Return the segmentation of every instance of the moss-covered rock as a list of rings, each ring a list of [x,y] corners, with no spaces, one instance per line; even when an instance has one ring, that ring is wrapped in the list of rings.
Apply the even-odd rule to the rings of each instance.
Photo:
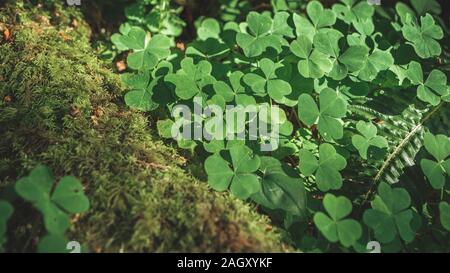
[[[78,177],[84,184],[91,203],[91,209],[88,213],[74,217],[68,238],[84,243],[95,252],[124,251],[193,251],[198,252],[225,251],[280,251],[284,248],[276,231],[268,229],[268,220],[255,212],[250,206],[225,194],[221,194],[211,191],[205,183],[196,180],[179,167],[185,162],[174,150],[153,137],[145,117],[124,107],[121,102],[122,90],[117,76],[103,67],[93,54],[86,35],[88,31],[81,22],[75,27],[67,24],[70,20],[65,11],[44,11],[40,8],[22,8],[20,4],[8,5],[0,10],[0,22],[12,35],[0,38],[0,189],[4,190],[36,165],[42,163],[52,168],[57,176],[69,174]],[[43,233],[40,217],[26,203],[15,200],[16,213],[9,224],[9,240],[6,248],[10,251],[33,251],[37,240]],[[68,10],[77,16],[76,12]]]

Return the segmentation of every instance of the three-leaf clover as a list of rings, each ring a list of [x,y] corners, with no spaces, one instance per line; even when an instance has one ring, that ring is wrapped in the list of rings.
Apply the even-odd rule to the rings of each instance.
[[[447,136],[443,135],[437,135],[435,136],[427,132],[424,136],[424,145],[426,150],[433,156],[435,160],[425,159],[421,159],[420,165],[424,173],[428,179],[433,188],[438,190],[443,188],[445,184],[446,178],[445,172],[450,176],[450,140]]]
[[[449,90],[447,87],[447,79],[446,75],[442,72],[436,69],[432,70],[428,77],[424,83],[422,68],[420,64],[414,61],[412,61],[408,66],[406,73],[406,75],[413,85],[419,85],[417,91],[417,97],[421,100],[429,103],[434,106],[438,105],[441,101],[442,98],[449,95]]]
[[[342,170],[346,167],[347,163],[344,157],[337,153],[334,147],[331,144],[326,143],[319,145],[319,159],[317,160],[316,156],[311,152],[305,149],[299,150],[299,164],[301,173],[306,176],[315,175],[315,179],[318,189],[324,192],[331,190],[336,190],[342,188],[342,175],[338,172]]]
[[[329,76],[337,80],[341,80],[347,76],[348,68],[338,60],[340,53],[339,41],[344,35],[337,30],[333,29],[324,29],[317,33],[314,37],[313,43],[315,48],[322,53],[326,54],[330,56],[333,63],[332,69],[329,73]]]
[[[237,44],[243,49],[244,53],[247,57],[254,57],[260,55],[271,44],[269,33],[272,25],[272,21],[270,17],[254,12],[250,12],[247,16],[247,24],[249,33],[243,33],[241,32],[237,34],[236,39]]]
[[[8,220],[12,215],[14,210],[10,203],[7,202],[3,200],[0,200],[0,251],[1,253],[3,249],[2,247],[5,242],[6,242],[6,236],[7,224]]]
[[[259,169],[262,173],[261,180],[261,191],[258,193],[252,196],[252,199],[258,203],[263,205],[271,209],[281,209],[296,215],[301,215],[305,212],[306,206],[306,199],[304,185],[304,181],[298,177],[294,178],[287,174],[283,167],[281,162],[274,158],[265,156],[260,158],[261,160],[261,164]]]
[[[410,242],[415,238],[415,233],[410,225],[414,217],[412,209],[410,209],[411,201],[410,196],[404,188],[396,188],[392,189],[389,185],[383,182],[378,187],[378,193],[375,198],[371,203],[372,209],[365,210],[363,217],[364,222],[372,229],[374,230],[375,238],[382,243],[387,243],[391,242],[396,238],[397,234],[406,242]]]
[[[320,110],[312,96],[308,94],[302,94],[298,100],[298,113],[300,120],[308,126],[315,124],[319,125],[318,126],[319,133],[325,138],[339,139],[343,137],[343,127],[341,118],[346,116],[347,108],[347,102],[342,98],[333,90],[329,88],[326,88],[321,91],[319,97],[320,103]]]
[[[205,169],[208,176],[208,184],[214,189],[218,191],[224,191],[230,188],[232,194],[238,198],[242,199],[246,199],[261,189],[260,182],[258,177],[255,173],[258,169],[260,165],[260,159],[257,155],[253,156],[253,153],[251,149],[245,146],[231,147],[229,151],[232,163],[232,169],[229,165],[229,162],[223,158],[220,154],[215,154],[208,157],[205,162]]]
[[[126,50],[130,49],[134,51],[128,55],[127,62],[129,67],[136,70],[150,70],[154,68],[160,60],[164,59],[170,55],[170,38],[160,34],[150,37],[141,27],[131,27],[124,32],[127,32],[119,36],[115,36],[115,41],[121,48]]]
[[[279,63],[275,63],[269,59],[265,58],[259,62],[259,66],[262,73],[262,75],[255,73],[249,73],[245,75],[243,79],[246,84],[250,86],[253,92],[261,96],[268,94],[272,98],[276,100],[281,100],[285,96],[291,93],[292,89],[289,83],[278,77],[276,73],[277,69],[284,67]]]
[[[186,58],[181,61],[181,69],[176,72],[176,74],[170,74],[165,77],[165,80],[174,84],[175,88],[176,95],[180,98],[184,100],[188,100],[199,94],[202,94],[202,91],[205,86],[211,84],[216,80],[211,76],[212,68],[211,64],[207,61],[203,60],[196,64],[194,64],[193,58]]]
[[[325,9],[321,3],[317,1],[312,1],[308,3],[306,9],[307,13],[310,20],[303,16],[297,15],[299,14],[294,14],[293,19],[296,29],[297,37],[301,37],[303,36],[307,38],[311,41],[313,40],[314,36],[320,29],[334,25],[336,21],[336,16],[333,11],[329,9]]]
[[[342,20],[348,24],[368,18],[372,17],[374,13],[374,7],[368,4],[367,1],[345,0],[341,0],[342,4],[340,3],[333,5],[332,9],[335,13],[337,17]]]
[[[279,52],[281,52],[282,46],[287,43],[283,36],[291,36],[291,31],[286,21],[289,16],[285,12],[277,13],[274,18],[274,20],[265,14],[260,14],[256,12],[250,12],[247,16],[247,21],[248,33],[244,32],[239,32],[236,37],[237,44],[243,49],[245,56],[250,57],[255,57],[260,55],[269,47],[276,49]]]
[[[300,60],[298,63],[298,70],[300,74],[306,78],[320,78],[332,70],[332,62],[329,55],[318,50],[313,48],[311,40],[305,36],[300,36],[295,40],[291,43],[290,48],[293,54],[300,58]]]
[[[15,185],[15,189],[18,195],[30,202],[43,214],[45,226],[48,232],[52,234],[63,234],[69,226],[69,218],[68,213],[80,213],[89,210],[89,200],[84,194],[83,186],[75,177],[69,176],[63,177],[57,184],[54,190],[52,190],[54,178],[47,166],[39,165],[32,170],[29,176],[21,178]]]
[[[329,193],[324,196],[323,205],[328,215],[322,212],[317,212],[314,216],[314,222],[316,226],[329,241],[335,243],[339,241],[343,246],[348,247],[353,245],[362,235],[362,228],[358,221],[351,219],[344,219],[352,212],[352,205],[350,200],[343,196],[337,197]]]
[[[255,105],[256,102],[253,96],[246,94],[245,87],[241,84],[241,80],[244,75],[241,71],[235,71],[228,76],[229,84],[222,81],[218,81],[214,83],[213,87],[216,93],[224,98],[225,102],[230,102],[235,101],[236,104],[245,106],[250,105]]]
[[[358,73],[359,78],[365,81],[371,81],[375,79],[379,72],[389,69],[394,63],[394,59],[391,54],[388,50],[384,51],[383,50],[375,49],[367,58],[363,58],[364,64],[362,68]]]
[[[156,109],[159,105],[152,100],[153,93],[152,88],[153,87],[150,83],[150,74],[147,72],[136,73],[130,73],[122,74],[121,78],[123,82],[130,91],[126,93],[124,98],[126,104],[132,108],[137,109],[143,111],[150,111]]]
[[[418,56],[422,58],[429,58],[435,56],[439,56],[442,50],[440,44],[436,40],[442,39],[444,35],[442,29],[439,25],[436,25],[434,19],[430,14],[426,14],[425,16],[421,16],[420,20],[421,22],[419,27],[410,14],[407,14],[405,23],[402,29],[403,36],[409,41],[414,48]]]
[[[352,138],[352,142],[355,147],[363,159],[367,159],[367,153],[370,146],[374,146],[380,148],[384,148],[388,147],[387,140],[383,137],[377,135],[377,127],[369,122],[359,121],[356,126],[356,128],[360,134],[355,134]]]

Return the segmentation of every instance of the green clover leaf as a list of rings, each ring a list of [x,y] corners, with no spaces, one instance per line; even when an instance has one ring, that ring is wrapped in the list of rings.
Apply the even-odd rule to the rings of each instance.
[[[175,86],[175,92],[178,97],[184,100],[190,99],[197,95],[202,94],[202,90],[206,85],[213,84],[215,80],[211,75],[212,70],[212,66],[208,61],[204,60],[200,61],[199,63],[195,64],[192,58],[186,58],[181,61],[181,69],[176,72],[176,74],[170,74],[165,76],[165,80],[174,84]]]
[[[332,194],[326,194],[323,200],[323,205],[328,215],[322,212],[316,212],[313,219],[316,226],[327,239],[329,241],[334,243],[339,242],[346,247],[352,246],[362,235],[362,228],[358,221],[351,219],[343,219],[351,213],[352,209],[352,205],[350,200],[343,196],[337,197]]]
[[[261,181],[261,191],[251,197],[253,200],[262,205],[271,209],[281,209],[295,215],[304,215],[306,208],[306,198],[304,186],[304,182],[302,179],[289,176],[283,168],[282,163],[276,159],[271,157],[260,157],[261,163],[259,170],[262,172]]]
[[[21,178],[15,185],[15,189],[18,195],[27,201],[31,202],[44,216],[44,222],[48,232],[54,234],[63,234],[69,226],[69,218],[67,213],[80,213],[89,210],[89,201],[85,195],[81,184],[76,178],[69,176],[63,177],[57,184],[53,192],[52,191],[54,178],[51,172],[46,166],[40,165],[33,169],[29,176]]]
[[[214,83],[213,87],[216,93],[224,98],[225,102],[230,102],[234,101],[237,105],[241,105],[245,106],[250,105],[257,105],[254,97],[250,95],[246,94],[245,86],[242,86],[241,81],[244,75],[241,71],[235,71],[230,74],[228,78],[229,84],[222,81],[218,81]]]
[[[320,111],[312,96],[308,94],[302,94],[298,100],[298,113],[300,120],[308,126],[312,126],[314,124],[318,124],[318,129],[321,135],[326,138],[339,139],[343,137],[343,128],[341,118],[346,116],[347,108],[347,102],[339,96],[339,94],[329,88],[326,88],[321,91],[319,96],[320,104]]]
[[[291,43],[290,48],[293,54],[300,58],[300,60],[298,63],[298,70],[301,75],[306,78],[320,78],[331,71],[333,67],[333,64],[330,58],[329,54],[319,51],[321,50],[313,49],[311,41],[305,36],[300,36],[295,40]]]
[[[376,49],[367,57],[369,58],[364,58],[365,62],[362,68],[358,73],[359,78],[365,81],[372,81],[376,78],[380,71],[383,71],[388,69],[394,65],[394,59],[389,51],[384,51]]]
[[[37,251],[39,252],[37,253],[67,253],[70,251],[66,248],[69,241],[69,240],[62,235],[54,234],[48,234],[40,240]]]
[[[406,242],[410,242],[415,238],[415,233],[411,227],[411,222],[414,216],[411,208],[410,210],[411,200],[409,194],[404,188],[396,188],[392,189],[389,185],[383,182],[378,187],[378,192],[371,204],[372,208],[365,211],[363,216],[363,220],[375,233],[375,238],[382,243],[388,243],[393,241],[398,234]]]
[[[216,40],[220,39],[219,35],[221,30],[219,22],[216,19],[212,18],[207,18],[203,20],[202,21],[200,25],[197,29],[197,35],[200,40],[206,40],[209,38],[218,39]]]
[[[290,38],[294,38],[295,36],[291,27],[289,26],[288,21],[289,17],[290,17],[289,13],[285,12],[276,12],[274,16],[273,21],[272,27],[270,32],[272,35],[276,35],[280,37],[280,38],[284,36]]]
[[[9,219],[12,215],[14,210],[10,203],[7,202],[3,200],[0,200],[0,252],[4,251],[3,250],[3,244],[6,243],[7,237],[6,239],[7,223]]]
[[[220,58],[226,55],[230,51],[229,47],[225,44],[216,39],[210,38],[205,40],[195,41],[189,44],[188,48],[186,50],[186,56],[199,56],[205,59]]]
[[[411,0],[411,4],[417,12],[419,15],[423,15],[427,13],[439,14],[442,12],[442,8],[437,0]]]
[[[250,12],[247,16],[246,24],[247,23],[248,32],[239,32],[236,37],[237,44],[243,49],[245,56],[250,57],[255,57],[260,55],[269,47],[274,48],[277,52],[281,52],[283,45],[287,44],[287,42],[283,36],[292,37],[292,32],[289,26],[286,22],[289,16],[287,12],[282,12],[276,13],[273,20],[267,15],[254,12]]]
[[[255,12],[250,12],[247,16],[247,24],[249,33],[245,33],[241,32],[237,34],[236,39],[237,44],[243,49],[244,53],[247,57],[255,57],[261,55],[265,51],[267,47],[272,46],[281,50],[281,46],[276,39],[272,39],[270,35],[270,31],[272,26],[272,19],[265,15],[259,14]],[[272,41],[275,43],[271,45]]]
[[[443,227],[448,231],[450,231],[450,204],[449,204],[446,202],[442,201],[439,205],[440,217],[440,221]]]
[[[377,127],[370,122],[365,123],[364,121],[359,121],[356,126],[357,131],[362,135],[356,134],[352,137],[352,142],[355,147],[363,159],[367,159],[367,152],[370,146],[374,146],[380,148],[384,148],[388,147],[387,140],[383,137],[377,135]]]
[[[113,40],[120,49],[125,50],[133,50],[133,52],[128,55],[127,60],[128,65],[131,69],[140,70],[150,70],[154,68],[159,61],[169,56],[170,52],[170,39],[163,35],[159,34],[150,38],[142,28],[138,27],[132,27],[124,34],[118,34],[118,36],[114,36],[114,40]]]
[[[348,72],[348,68],[343,64],[339,60],[340,52],[339,41],[344,35],[337,30],[333,29],[323,29],[317,33],[314,37],[313,43],[315,48],[322,53],[329,55],[332,62],[333,63],[331,71],[328,72],[328,76],[329,76],[336,80],[341,80],[346,77]]]
[[[350,72],[355,72],[360,70],[363,69],[367,62],[368,54],[369,54],[369,50],[367,46],[355,45],[354,46],[350,46],[339,58],[339,62],[340,62],[346,66]]]
[[[441,48],[440,44],[436,40],[442,39],[444,35],[441,27],[435,24],[433,17],[429,14],[424,15],[420,19],[421,23],[419,27],[414,21],[413,18],[410,14],[406,14],[406,22],[402,28],[402,32],[405,39],[409,41],[414,48],[418,56],[422,58],[429,58],[435,56],[439,56],[441,53]]]
[[[340,0],[344,4],[338,3],[333,5],[332,9],[336,15],[338,19],[340,19],[346,23],[349,24],[368,18],[372,18],[375,10],[373,6],[368,4],[366,1],[362,1],[358,2],[355,0]]]
[[[308,176],[315,174],[316,183],[319,190],[325,192],[332,189],[335,190],[342,188],[342,175],[338,172],[342,170],[346,167],[347,163],[344,157],[337,153],[334,147],[331,144],[325,143],[319,146],[319,160],[317,160],[315,155],[311,152],[305,149],[299,150],[299,160],[300,170],[303,175]]]
[[[152,90],[152,86],[150,83],[150,74],[147,72],[142,72],[137,74],[131,73],[126,73],[121,75],[121,79],[130,91],[126,93],[124,98],[126,104],[132,108],[143,111],[150,111],[155,110],[159,105],[152,100],[153,93]]]
[[[294,13],[293,19],[296,29],[297,37],[305,37],[312,41],[315,35],[320,29],[334,25],[336,21],[336,16],[332,10],[328,9],[324,9],[322,4],[317,1],[312,1],[307,4],[306,10],[309,18],[309,20],[305,17]]]
[[[417,91],[417,97],[421,100],[429,103],[434,106],[438,105],[444,97],[450,95],[449,90],[447,86],[447,79],[446,75],[442,72],[436,69],[432,70],[428,77],[424,83],[423,77],[423,73],[422,68],[420,64],[414,61],[412,61],[408,66],[406,73],[407,78],[415,85],[419,85]]]
[[[174,124],[174,123],[172,120],[168,119],[164,120],[161,120],[157,121],[157,129],[160,136],[164,138],[172,138],[172,133],[171,131]]]
[[[427,159],[422,159],[420,163],[421,168],[428,179],[430,183],[433,188],[439,190],[443,188],[445,184],[446,178],[445,172],[450,176],[450,140],[447,136],[443,135],[437,135],[435,136],[427,132],[424,136],[424,145],[426,150],[433,156],[436,161]]]
[[[279,63],[275,63],[269,59],[265,58],[259,62],[259,67],[263,75],[261,75],[254,73],[249,73],[245,75],[243,79],[246,84],[251,87],[252,91],[256,94],[262,96],[268,93],[270,97],[276,100],[281,100],[284,96],[288,95],[293,91],[289,83],[279,78],[276,73],[277,69],[283,68],[283,65]]]
[[[208,157],[205,162],[205,169],[208,176],[208,184],[214,189],[218,191],[224,191],[230,188],[232,194],[240,199],[246,199],[260,190],[261,186],[258,176],[254,174],[258,169],[260,165],[260,159],[257,155],[253,156],[253,153],[251,149],[245,146],[231,147],[229,151],[232,163],[232,168],[230,168],[228,161],[218,154],[215,154]]]

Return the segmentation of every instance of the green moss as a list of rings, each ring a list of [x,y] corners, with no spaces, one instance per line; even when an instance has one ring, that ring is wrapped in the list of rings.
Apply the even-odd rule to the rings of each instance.
[[[146,118],[139,113],[127,110],[121,102],[122,90],[117,76],[103,67],[93,54],[84,30],[70,28],[61,21],[55,25],[47,24],[46,20],[38,20],[41,10],[7,6],[0,11],[0,19],[14,34],[9,40],[0,40],[0,183],[1,189],[9,186],[39,163],[47,164],[59,176],[70,174],[80,178],[91,201],[91,212],[74,217],[69,238],[86,244],[93,251],[280,251],[284,248],[276,231],[267,231],[268,220],[246,204],[227,195],[210,191],[205,183],[197,181],[179,167],[186,161],[172,149],[153,137]],[[36,239],[43,234],[39,216],[26,204],[15,200],[16,212],[11,222],[7,251],[32,251],[36,245]]]

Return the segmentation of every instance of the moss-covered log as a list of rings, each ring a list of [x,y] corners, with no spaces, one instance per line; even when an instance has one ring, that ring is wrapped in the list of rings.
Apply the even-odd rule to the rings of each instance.
[[[73,224],[68,237],[86,244],[92,251],[100,252],[121,251],[199,251],[281,251],[284,247],[277,232],[268,228],[268,220],[255,212],[250,206],[225,194],[221,194],[211,191],[205,183],[196,180],[180,168],[184,160],[171,148],[154,138],[145,118],[139,113],[126,109],[121,102],[122,90],[117,76],[103,67],[93,54],[86,34],[88,30],[79,18],[75,26],[68,14],[79,16],[74,9],[46,11],[38,7],[19,8],[21,1],[18,3],[3,7],[0,12],[1,27],[10,33],[0,39],[0,189],[5,196],[9,186],[40,162],[52,168],[57,176],[69,174],[78,177],[84,184],[91,203],[91,209],[88,213],[74,217]],[[33,213],[30,206],[16,199],[16,212],[9,224],[7,251],[33,251],[39,237],[44,234],[39,213]]]

